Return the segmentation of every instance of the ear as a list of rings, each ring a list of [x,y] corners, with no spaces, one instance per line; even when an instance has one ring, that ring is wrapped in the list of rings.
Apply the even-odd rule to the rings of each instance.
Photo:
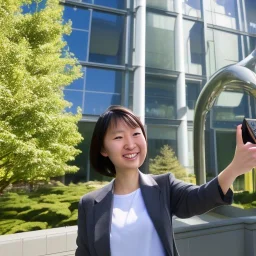
[[[108,155],[105,149],[103,147],[100,152],[102,156],[107,157],[108,157]]]

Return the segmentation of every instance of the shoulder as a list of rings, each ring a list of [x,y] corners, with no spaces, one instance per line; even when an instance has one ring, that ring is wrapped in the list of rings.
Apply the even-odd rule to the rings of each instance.
[[[166,182],[170,183],[168,182],[173,178],[173,174],[169,173],[163,173],[165,174],[154,175],[150,175],[157,183],[162,182]]]
[[[106,185],[101,188],[90,192],[83,195],[80,199],[80,200],[79,204],[84,206],[93,205],[97,198],[101,198],[105,196],[112,188],[112,182],[110,182],[110,183]]]

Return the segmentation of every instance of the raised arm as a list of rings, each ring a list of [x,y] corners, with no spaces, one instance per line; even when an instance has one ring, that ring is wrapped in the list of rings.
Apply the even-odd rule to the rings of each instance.
[[[244,145],[242,138],[242,134],[241,125],[239,125],[238,127],[237,125],[236,136],[236,149],[234,157],[232,161],[218,176],[218,178],[219,184],[224,194],[226,194],[228,190],[231,186],[237,177],[250,171],[252,168],[256,167],[256,144],[251,144],[253,143],[248,142]]]
[[[218,206],[226,204],[231,204],[233,197],[233,193],[230,189],[225,195],[223,195],[220,187],[218,181],[217,177],[207,183],[200,186],[196,186],[191,184],[186,183],[177,179],[175,179],[173,175],[170,175],[170,182],[171,192],[170,190],[171,198],[171,209],[173,214],[180,218],[188,218],[193,216],[202,214]]]

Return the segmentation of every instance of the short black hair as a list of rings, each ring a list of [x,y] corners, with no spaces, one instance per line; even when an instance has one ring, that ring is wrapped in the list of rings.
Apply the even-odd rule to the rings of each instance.
[[[129,126],[133,128],[140,127],[146,140],[146,133],[143,125],[139,118],[135,116],[133,112],[127,108],[117,105],[112,105],[100,116],[96,123],[93,133],[91,141],[90,150],[90,162],[92,167],[98,172],[103,175],[111,177],[115,177],[116,173],[115,166],[108,157],[104,157],[101,153],[103,146],[105,136],[108,129],[112,124],[116,124],[118,120],[122,120]]]

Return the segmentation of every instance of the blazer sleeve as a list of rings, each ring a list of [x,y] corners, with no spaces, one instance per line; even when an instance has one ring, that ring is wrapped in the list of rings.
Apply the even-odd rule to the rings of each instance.
[[[81,198],[78,205],[78,233],[76,242],[77,244],[77,248],[75,254],[75,256],[89,256],[91,255],[88,248],[88,242],[86,228],[86,217],[85,210],[83,206],[84,203],[83,198]]]
[[[171,173],[169,177],[171,196],[171,208],[173,214],[180,218],[188,218],[193,216],[202,214],[218,206],[222,205],[231,204],[233,199],[233,193],[231,189],[224,195],[222,192],[218,182],[218,178],[217,177],[205,184],[198,186],[186,183],[177,179],[176,179]]]

